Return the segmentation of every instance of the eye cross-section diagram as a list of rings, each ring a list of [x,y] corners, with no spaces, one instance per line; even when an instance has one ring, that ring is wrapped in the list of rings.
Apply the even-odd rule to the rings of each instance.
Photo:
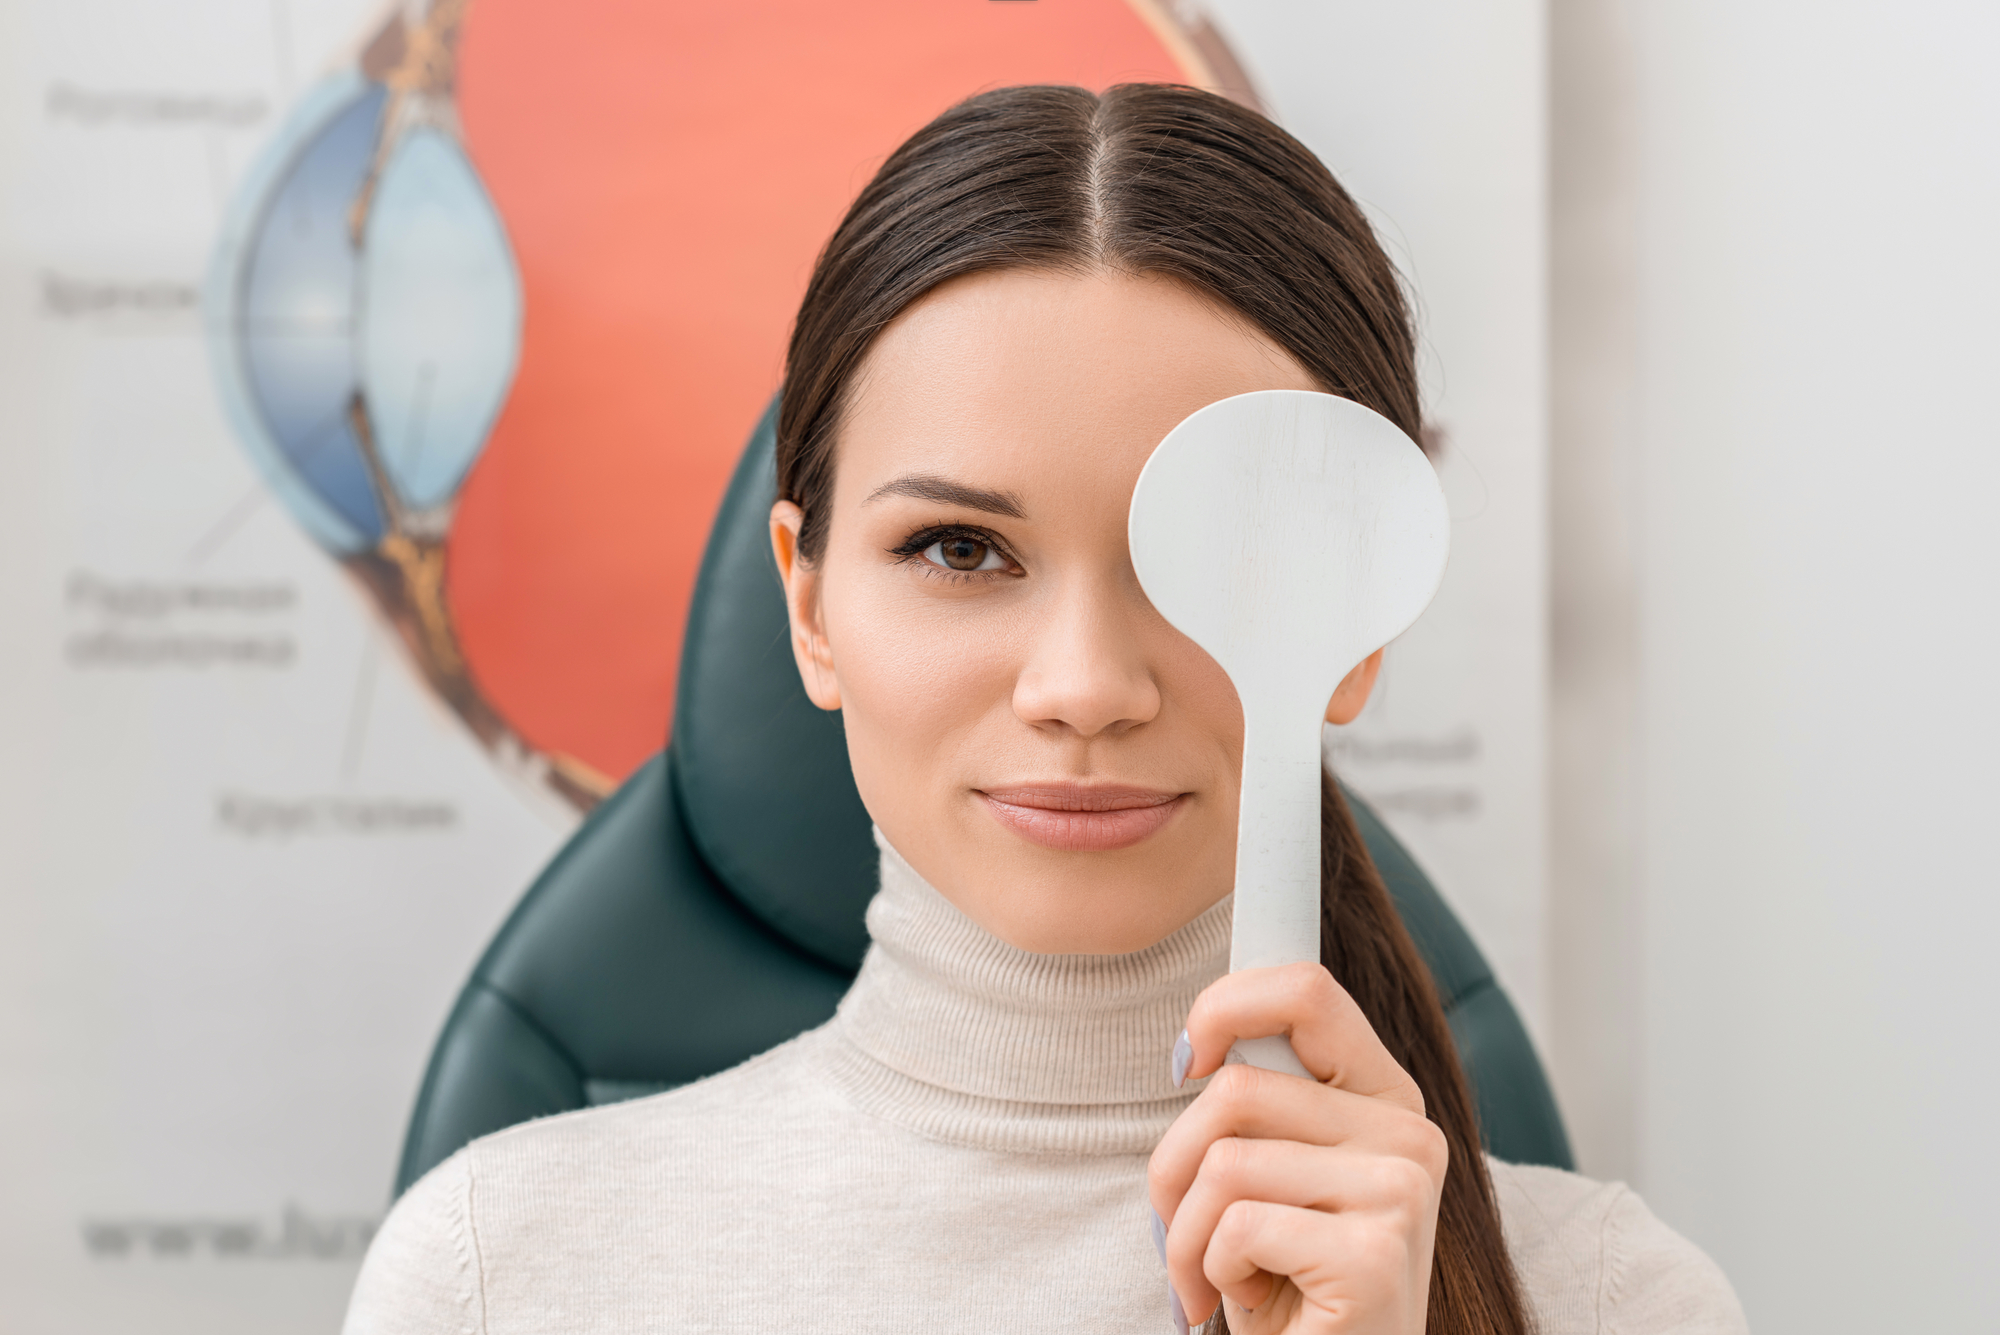
[[[325,78],[305,96],[240,190],[218,253],[209,306],[223,396],[236,427],[269,484],[307,531],[360,578],[394,622],[423,675],[493,753],[581,807],[601,796],[609,784],[579,761],[532,752],[481,695],[465,661],[443,592],[444,547],[460,486],[485,444],[515,375],[523,316],[521,283],[503,222],[461,145],[454,99],[455,47],[466,0],[438,0],[414,21],[397,12],[351,67]]]
[[[1195,82],[1255,102],[1219,34],[1181,0],[1070,0],[1030,6],[921,0],[561,0],[401,0],[355,58],[308,90],[239,192],[218,253],[207,304],[222,389],[240,437],[296,521],[369,590],[425,680],[508,770],[584,809],[663,744],[671,722],[682,636],[709,527],[744,442],[777,391],[789,327],[817,252],[871,170],[916,127],[976,90],[1019,83]]]

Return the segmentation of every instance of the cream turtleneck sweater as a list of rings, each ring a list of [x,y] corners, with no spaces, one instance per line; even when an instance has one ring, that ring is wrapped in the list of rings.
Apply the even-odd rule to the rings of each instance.
[[[399,1200],[367,1255],[347,1316],[347,1335],[538,1335],[592,1331],[892,1332],[1087,1331],[1162,1335],[1171,1330],[1163,1269],[1150,1239],[1144,1172],[1152,1146],[1198,1090],[1171,1086],[1169,1051],[1198,992],[1227,969],[1230,918],[1227,900],[1151,949],[1119,957],[1029,955],[989,935],[952,907],[884,844],[881,890],[867,912],[873,947],[834,1020],[730,1071],[658,1096],[527,1123],[476,1141],[431,1172]],[[1492,1164],[1506,1235],[1541,1335],[1676,1332],[1734,1335],[1745,1328],[1729,1284],[1706,1257],[1655,1219],[1629,1191],[1556,1171]]]

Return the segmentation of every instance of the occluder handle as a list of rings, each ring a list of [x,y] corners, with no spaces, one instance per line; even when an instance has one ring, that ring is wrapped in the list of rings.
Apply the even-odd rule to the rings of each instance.
[[[1263,1069],[1302,1077],[1311,1080],[1317,1080],[1298,1058],[1288,1039],[1281,1035],[1239,1040],[1232,1048],[1228,1061],[1244,1063]]]

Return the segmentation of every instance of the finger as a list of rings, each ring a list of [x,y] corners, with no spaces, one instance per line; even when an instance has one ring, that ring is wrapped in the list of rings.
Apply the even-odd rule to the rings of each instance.
[[[1391,1102],[1249,1066],[1233,1065],[1224,1068],[1168,1129],[1148,1162],[1148,1185],[1152,1206],[1171,1222],[1212,1145],[1227,1137],[1295,1142],[1320,1146],[1349,1146],[1378,1154],[1411,1159],[1442,1182],[1449,1152],[1442,1132],[1425,1118]]]
[[[1219,1070],[1236,1040],[1279,1035],[1288,1037],[1297,1056],[1317,1080],[1367,1096],[1387,1098],[1421,1113],[1423,1098],[1413,1079],[1397,1064],[1351,996],[1319,964],[1303,962],[1270,968],[1251,969],[1225,975],[1202,992],[1188,1015],[1187,1036],[1193,1052],[1186,1075],[1198,1078]]]
[[[1232,1206],[1221,1219],[1203,1259],[1204,1274],[1213,1288],[1239,1305],[1255,1309],[1278,1290],[1274,1277],[1289,1278],[1310,1305],[1335,1318],[1362,1311],[1381,1319],[1383,1329],[1408,1329],[1396,1314],[1411,1310],[1419,1289],[1427,1296],[1429,1255],[1418,1256],[1412,1238],[1367,1214],[1333,1214],[1264,1202],[1242,1201]]]
[[[1441,1186],[1422,1166],[1408,1159],[1343,1148],[1327,1148],[1288,1141],[1227,1138],[1211,1143],[1193,1183],[1176,1210],[1165,1242],[1170,1279],[1185,1304],[1207,1310],[1218,1295],[1202,1270],[1210,1239],[1230,1206],[1246,1200],[1327,1212],[1365,1212],[1416,1232],[1434,1215]]]

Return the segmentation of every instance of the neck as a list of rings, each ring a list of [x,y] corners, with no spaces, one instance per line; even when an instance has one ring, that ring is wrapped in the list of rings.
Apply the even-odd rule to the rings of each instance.
[[[1227,969],[1231,917],[1227,898],[1169,937],[1144,950],[1124,955],[1038,955],[1015,948],[977,926],[918,875],[877,833],[882,850],[880,891],[867,912],[873,945],[836,1021],[850,1090],[875,1111],[939,1138],[1008,1148],[1099,1153],[1143,1153],[1194,1095],[1195,1088],[1175,1090],[1169,1077],[1171,1047],[1197,994]]]

